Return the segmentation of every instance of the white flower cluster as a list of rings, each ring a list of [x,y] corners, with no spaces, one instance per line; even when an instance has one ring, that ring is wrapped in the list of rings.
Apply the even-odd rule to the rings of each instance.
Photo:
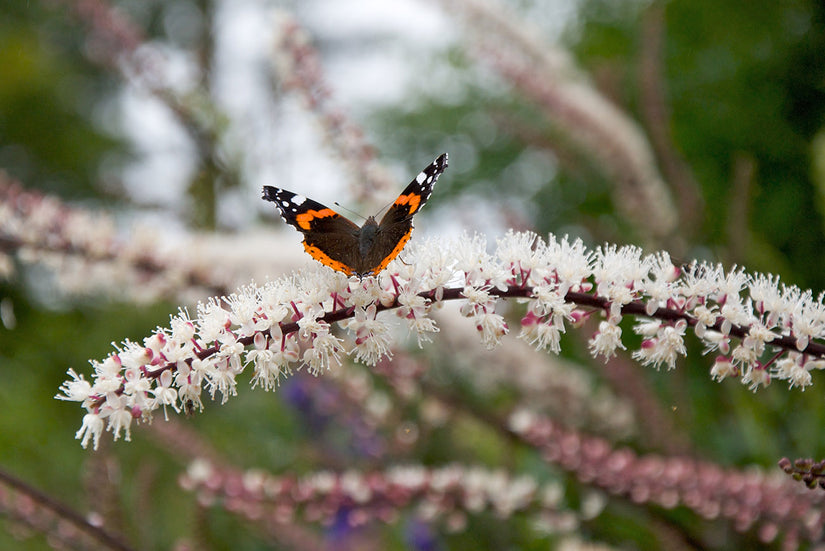
[[[710,373],[716,380],[735,375],[754,389],[776,377],[803,388],[811,383],[810,370],[825,367],[825,346],[819,342],[825,335],[825,305],[808,292],[780,285],[777,277],[745,274],[741,269],[726,273],[720,266],[694,265],[683,271],[673,265],[667,253],[644,256],[639,248],[607,246],[589,252],[580,240],[551,238],[546,242],[533,233],[509,233],[499,241],[495,254],[489,254],[484,238],[466,236],[452,243],[432,241],[409,249],[408,263],[396,259],[379,277],[349,278],[323,267],[259,286],[250,285],[229,296],[199,304],[195,319],[183,310],[140,344],[126,341],[104,361],[93,361],[93,383],[71,370],[57,398],[81,402],[87,412],[77,438],[96,446],[105,429],[128,439],[132,419],[148,420],[158,408],[190,411],[202,408],[202,392],[225,401],[236,392],[237,376],[250,367],[252,384],[273,390],[283,375],[304,366],[317,375],[328,370],[346,354],[369,366],[392,354],[391,309],[423,344],[439,329],[429,315],[432,306],[446,300],[464,300],[460,312],[472,320],[487,348],[495,347],[509,330],[504,317],[494,311],[501,297],[527,301],[520,337],[540,348],[558,352],[566,326],[580,327],[595,313],[603,317],[589,343],[591,354],[608,358],[624,347],[620,322],[628,314],[638,319],[633,330],[644,338],[633,356],[648,366],[674,368],[678,357],[686,354],[684,338],[689,326],[708,348],[720,352]],[[338,337],[334,324],[338,323],[349,333]]]

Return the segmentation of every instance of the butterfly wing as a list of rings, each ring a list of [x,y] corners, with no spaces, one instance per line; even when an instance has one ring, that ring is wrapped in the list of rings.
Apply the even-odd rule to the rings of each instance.
[[[389,208],[381,220],[372,246],[364,258],[364,264],[372,267],[367,273],[377,273],[381,271],[399,254],[409,240],[413,229],[413,217],[424,205],[432,193],[435,184],[440,175],[445,171],[448,165],[448,157],[446,153],[437,158],[413,179]]]
[[[359,227],[333,210],[311,199],[277,187],[263,186],[263,199],[274,202],[278,208],[283,219],[304,235],[303,244],[306,252],[315,259],[323,264],[348,275],[356,273],[352,267],[358,265],[358,243]]]

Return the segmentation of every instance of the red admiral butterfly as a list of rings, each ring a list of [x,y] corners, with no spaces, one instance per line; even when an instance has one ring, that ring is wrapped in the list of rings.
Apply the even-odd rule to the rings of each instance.
[[[300,195],[275,187],[263,186],[263,199],[276,203],[284,220],[304,235],[303,245],[307,253],[323,264],[348,275],[366,276],[379,273],[400,253],[410,238],[413,227],[412,218],[428,199],[438,178],[448,166],[448,154],[442,154],[420,173],[413,180],[389,208],[378,224],[372,215],[360,227],[326,206]]]

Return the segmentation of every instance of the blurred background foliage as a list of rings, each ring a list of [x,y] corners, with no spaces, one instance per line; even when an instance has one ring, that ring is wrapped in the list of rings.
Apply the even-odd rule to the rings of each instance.
[[[680,259],[703,258],[775,274],[805,289],[825,290],[825,160],[825,5],[816,1],[756,2],[674,0],[667,2],[585,0],[563,4],[522,0],[501,3],[504,11],[536,23],[539,36],[554,41],[543,25],[562,10],[567,23],[560,41],[602,93],[637,121],[650,137],[660,131],[666,150],[653,146],[666,183],[679,178],[696,186],[699,201],[666,243]],[[178,307],[165,302],[139,306],[93,296],[61,298],[37,269],[20,265],[17,277],[0,284],[0,297],[13,307],[13,320],[0,329],[0,460],[3,468],[79,510],[119,511],[124,535],[139,549],[165,549],[184,538],[199,548],[265,549],[265,538],[224,511],[201,508],[175,484],[182,462],[138,428],[131,444],[107,442],[100,454],[83,451],[72,437],[82,421],[77,406],[52,400],[68,366],[85,373],[88,358],[104,358],[113,340],[141,339]],[[491,213],[499,226],[580,235],[591,244],[640,242],[635,228],[616,208],[610,180],[584,156],[568,147],[530,99],[484,67],[484,57],[460,37],[431,60],[463,87],[444,98],[424,73],[403,100],[377,106],[360,106],[357,119],[382,158],[394,159],[414,173],[421,161],[445,150],[451,154],[451,170],[440,184],[433,211],[488,231],[476,212]],[[128,83],[114,66],[90,55],[89,30],[77,13],[82,1],[5,1],[0,9],[0,167],[25,185],[88,206],[127,210],[137,198],[121,184],[124,169],[139,158],[121,124],[118,100]],[[684,445],[677,451],[731,466],[757,464],[771,470],[780,456],[823,456],[821,380],[806,394],[775,385],[754,395],[737,382],[711,383],[708,374],[711,362],[693,342],[688,358],[675,372],[661,373],[634,366]],[[325,467],[365,467],[370,463],[345,427],[315,412],[309,392],[323,392],[322,383],[295,377],[273,395],[239,385],[240,398],[184,420],[237,466],[299,473]],[[113,3],[145,33],[143,39],[185,52],[198,60],[197,94],[178,96],[179,120],[192,136],[223,132],[221,107],[209,104],[214,31],[232,2],[171,0]],[[739,535],[723,523],[702,523],[686,511],[633,507],[615,498],[605,512],[584,527],[581,534],[628,549],[671,548],[661,534],[678,529],[681,548],[737,549],[758,545],[752,534]],[[184,213],[190,228],[220,228],[218,207],[235,184],[247,187],[248,224],[256,222],[258,185],[237,165],[238,145],[222,143],[220,134],[211,147],[195,147],[195,166],[175,212]],[[537,538],[523,518],[504,522],[478,517],[463,535],[418,535],[411,520],[383,530],[385,549],[546,549],[547,540]],[[402,460],[435,464],[459,458],[496,465],[503,460],[497,436],[465,426],[443,427]],[[0,540],[3,549],[46,549],[47,541],[7,519]],[[539,477],[565,476],[535,459],[529,450],[506,448],[507,462]],[[601,378],[605,369],[588,360],[578,340],[567,336],[563,351]],[[341,58],[359,51],[357,41],[350,51],[322,34],[312,37],[324,56]],[[626,443],[641,451],[674,452],[641,436]],[[298,18],[312,10],[298,2],[275,4],[295,11]],[[194,114],[213,113],[219,123],[200,126]],[[567,478],[570,499],[586,488]],[[103,471],[114,493],[96,486]],[[301,189],[300,177],[283,187]],[[272,95],[289,94],[275,84]]]
[[[105,190],[100,185],[100,171],[107,160],[124,152],[124,140],[105,130],[96,118],[102,102],[110,101],[120,83],[118,77],[105,68],[90,62],[83,54],[83,34],[78,27],[54,6],[48,7],[39,2],[23,2],[5,1],[2,5],[3,17],[0,21],[0,64],[2,71],[0,82],[0,162],[8,173],[38,188],[70,198],[102,197]]]

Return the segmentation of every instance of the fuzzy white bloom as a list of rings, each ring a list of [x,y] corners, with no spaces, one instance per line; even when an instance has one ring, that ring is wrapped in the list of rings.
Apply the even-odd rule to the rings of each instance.
[[[513,283],[531,284],[535,285],[544,282],[550,273],[550,267],[546,261],[546,246],[536,233],[528,232],[518,232],[508,231],[504,238],[497,240],[497,256],[509,270],[513,276]]]
[[[93,444],[94,449],[98,448],[100,438],[104,430],[105,426],[103,419],[99,414],[93,413],[87,413],[83,419],[81,428],[76,433],[75,438],[81,440],[82,447],[86,448],[91,440]]]
[[[64,395],[59,394],[55,396],[56,399],[83,402],[91,395],[92,385],[85,379],[83,375],[78,375],[74,369],[69,369],[67,373],[72,377],[72,380],[67,380],[59,389]]]
[[[128,406],[128,397],[124,395],[118,397],[115,393],[111,393],[106,397],[107,413],[108,421],[107,430],[112,431],[114,441],[118,440],[123,430],[125,440],[130,442],[131,436],[130,432],[133,415],[131,410]]]
[[[766,327],[760,323],[755,322],[750,325],[748,334],[742,341],[742,346],[753,349],[757,356],[761,356],[764,352],[766,343],[769,343],[777,337]]]
[[[464,316],[472,318],[476,328],[480,334],[485,347],[490,350],[498,346],[502,337],[510,331],[502,315],[495,313],[497,298],[490,293],[490,289],[465,285],[462,294],[467,300],[460,308],[460,313]]]
[[[529,301],[527,314],[522,320],[522,330],[519,337],[536,346],[537,349],[548,349],[555,353],[559,353],[561,334],[565,332],[565,320],[571,320],[575,304],[566,302],[564,298],[555,287],[546,284],[533,287],[533,294],[534,298]]]
[[[700,264],[694,263],[685,269],[679,282],[678,289],[678,293],[688,299],[688,305],[694,306],[698,304],[702,304],[711,297],[716,295],[719,289],[718,284],[719,279],[724,277],[724,268],[720,265],[712,265],[705,263]]]
[[[468,285],[484,285],[488,280],[487,270],[492,266],[491,256],[487,251],[487,242],[486,238],[477,234],[471,238],[463,236],[461,242],[454,247],[455,270],[465,275],[465,279]]]
[[[649,264],[649,272],[642,277],[639,287],[648,298],[646,309],[647,315],[652,315],[660,307],[666,307],[669,301],[674,301],[675,297],[674,288],[677,284],[677,279],[681,274],[681,270],[673,265],[668,252],[661,252],[651,257]]]
[[[731,360],[731,359],[725,356],[719,356],[714,363],[710,371],[712,378],[717,381],[721,381],[726,378],[735,376],[739,374],[739,371]]]
[[[545,242],[533,233],[508,232],[492,255],[483,236],[464,236],[448,244],[432,240],[423,247],[411,247],[404,263],[396,260],[378,276],[358,279],[321,267],[260,285],[249,284],[230,296],[212,298],[199,304],[193,317],[185,309],[170,318],[169,327],[157,329],[139,343],[126,340],[102,361],[93,360],[91,380],[71,368],[57,398],[80,403],[86,412],[76,436],[83,446],[97,446],[103,431],[129,439],[133,420],[150,421],[155,410],[192,412],[203,408],[203,393],[224,402],[237,394],[237,385],[247,370],[253,386],[274,391],[282,378],[303,367],[317,375],[326,373],[346,355],[369,366],[392,356],[395,335],[390,322],[401,318],[421,346],[439,330],[429,313],[445,300],[462,300],[460,312],[474,324],[485,347],[494,348],[509,331],[508,322],[496,310],[499,302],[512,298],[527,304],[519,336],[538,348],[560,353],[561,337],[568,327],[581,328],[590,317],[601,316],[597,330],[587,342],[592,356],[609,358],[626,347],[619,322],[626,316],[635,316],[634,332],[642,336],[642,345],[631,354],[646,366],[674,368],[678,357],[686,355],[685,332],[691,325],[707,351],[718,353],[709,374],[716,380],[736,378],[753,389],[769,384],[772,376],[804,389],[812,383],[811,371],[825,368],[825,304],[808,291],[781,285],[775,276],[747,275],[741,268],[727,272],[719,265],[695,264],[680,272],[665,253],[644,256],[639,248],[606,245],[591,253],[580,241],[551,238]],[[338,321],[344,332],[334,335],[332,325]],[[31,222],[48,224],[48,216]],[[396,316],[381,313],[393,309]]]
[[[548,349],[557,354],[560,352],[561,348],[560,342],[561,338],[561,334],[564,328],[560,328],[554,324],[541,322],[540,318],[533,316],[532,319],[529,315],[522,319],[522,330],[518,336],[534,346],[538,349]]]
[[[198,317],[198,335],[203,344],[220,340],[231,324],[229,315],[221,306],[218,300],[214,298],[210,298],[206,304],[199,303],[197,307]]]
[[[537,316],[545,316],[552,315],[559,316],[563,318],[570,318],[570,315],[575,305],[571,303],[566,302],[564,297],[558,290],[546,285],[541,285],[533,288],[533,293],[534,299],[530,300],[528,309]]]
[[[757,274],[751,278],[748,285],[750,297],[754,302],[757,312],[766,315],[765,323],[767,327],[772,328],[776,326],[779,322],[790,314],[789,304],[785,299],[785,295],[779,287],[779,276]]]
[[[715,325],[717,317],[715,310],[715,306],[710,308],[704,305],[698,305],[693,310],[693,314],[697,321],[695,328],[696,335],[702,339],[707,328]]]
[[[257,331],[267,329],[269,325],[267,318],[261,316],[262,311],[258,294],[258,289],[254,286],[243,286],[239,292],[226,298],[225,301],[229,307],[229,321],[239,331],[244,334],[253,334]]]
[[[731,350],[731,336],[714,331],[706,331],[699,337],[704,341],[705,347],[704,353],[707,354],[717,350],[722,354],[729,355]],[[698,331],[696,336],[699,336]]]
[[[787,380],[789,383],[789,388],[798,387],[804,391],[806,387],[812,385],[812,377],[809,370],[814,367],[814,362],[804,362],[804,355],[792,352],[775,363],[775,367],[772,371],[773,376],[781,380]]]
[[[488,350],[492,350],[498,346],[502,337],[508,333],[509,329],[507,324],[502,316],[494,313],[484,313],[473,316],[473,321],[482,338],[482,342]]]
[[[437,294],[451,282],[456,279],[458,272],[455,268],[455,258],[451,251],[462,246],[460,241],[454,246],[444,246],[431,239],[419,245],[411,247],[411,253],[423,259],[423,263],[416,263],[415,277],[420,278],[422,285],[435,290]]]
[[[680,321],[673,325],[667,325],[659,327],[655,337],[644,340],[640,349],[633,353],[633,357],[646,365],[651,365],[657,369],[664,364],[669,369],[675,368],[675,363],[678,356],[687,354],[684,342],[684,336],[687,325],[684,321]]]
[[[590,340],[588,344],[591,353],[594,357],[601,356],[607,359],[615,355],[617,349],[626,349],[621,340],[622,330],[617,324],[606,321],[600,322],[598,331]]]
[[[559,286],[558,294],[565,295],[569,290],[579,291],[586,281],[592,274],[593,267],[592,265],[594,253],[586,250],[581,239],[577,239],[571,244],[566,236],[559,241],[551,235],[546,246],[545,253],[546,261],[556,274]]]
[[[354,318],[345,326],[356,335],[354,348],[350,352],[355,354],[356,360],[370,366],[374,366],[378,361],[385,357],[393,357],[390,348],[391,342],[389,325],[385,320],[377,318],[377,308],[373,302],[366,310],[356,308]]]
[[[259,385],[265,390],[272,390],[279,384],[282,373],[282,366],[278,360],[278,355],[273,351],[268,349],[260,350],[256,349],[247,353],[246,357],[248,362],[251,362],[254,366],[253,370],[254,374],[252,378],[252,389]]]
[[[647,258],[641,259],[642,250],[637,247],[625,247],[619,248],[613,244],[597,249],[593,272],[597,294],[608,299],[610,303],[619,306],[627,304],[639,296],[639,292],[636,286],[648,276],[651,260]]]
[[[173,381],[173,377],[171,371],[164,371],[158,379],[158,385],[151,391],[155,397],[151,409],[154,409],[160,406],[164,408],[164,416],[167,420],[166,406],[170,404],[176,412],[180,412],[177,402],[178,393],[176,389],[170,387]]]
[[[429,315],[429,305],[427,300],[419,294],[412,292],[408,287],[399,293],[397,300],[400,307],[397,311],[398,316],[406,320],[409,328],[416,336],[419,347],[423,347],[423,343],[431,341],[430,334],[439,332],[439,329],[432,318]]]
[[[717,288],[716,290],[717,300],[725,303],[734,302],[740,302],[742,297],[740,293],[746,286],[748,282],[748,276],[742,268],[733,267],[735,268],[723,277],[717,277]]]
[[[814,301],[811,292],[807,290],[799,299],[793,311],[791,320],[792,333],[796,338],[796,346],[798,351],[803,352],[807,347],[809,342],[813,339],[822,334],[825,329],[825,305],[820,301]]]
[[[231,396],[237,396],[237,381],[236,377],[239,372],[230,362],[236,358],[232,355],[242,350],[242,346],[238,343],[230,345],[223,345],[218,353],[208,360],[202,362],[205,384],[211,398],[214,400],[217,393],[221,395],[221,404],[225,404]]]
[[[494,311],[495,307],[495,298],[492,298],[487,289],[466,285],[462,293],[467,300],[461,307],[460,311],[462,315],[467,316]]]
[[[760,367],[750,367],[742,374],[742,383],[748,386],[754,393],[760,386],[765,387],[769,385],[771,381],[771,377],[768,370]]]
[[[314,333],[312,339],[312,346],[306,349],[303,356],[304,363],[312,374],[318,375],[331,369],[333,362],[340,365],[340,354],[344,352],[342,340],[329,333],[329,326],[327,325],[325,331],[319,331]],[[323,328],[323,325],[318,325],[318,329]]]

